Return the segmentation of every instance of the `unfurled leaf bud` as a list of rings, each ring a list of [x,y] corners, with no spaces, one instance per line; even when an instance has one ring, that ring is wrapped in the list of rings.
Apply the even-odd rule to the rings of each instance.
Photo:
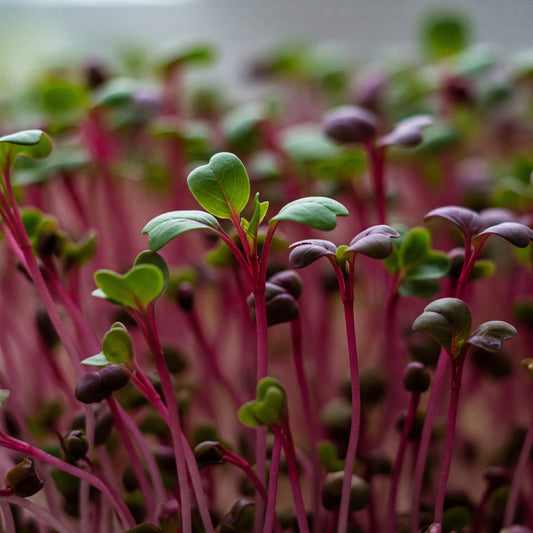
[[[28,497],[33,495],[40,491],[44,484],[42,480],[38,476],[35,470],[33,459],[27,456],[24,460],[19,463],[8,472],[6,476],[6,484],[11,487],[16,495],[22,497]]]
[[[82,458],[87,454],[89,447],[89,443],[83,431],[79,430],[72,430],[62,440],[62,446],[68,459],[75,462]]]
[[[224,457],[225,453],[220,443],[213,441],[206,441],[197,445],[194,449],[194,454],[199,467],[200,468],[211,465],[218,464],[222,464],[225,462]]]
[[[405,368],[403,378],[403,383],[406,390],[410,392],[419,394],[424,392],[429,388],[430,382],[430,376],[423,364],[418,362],[409,362]]]
[[[109,391],[113,391],[118,390],[125,386],[129,381],[129,376],[127,372],[119,365],[112,364],[103,367],[97,372],[100,374],[102,381],[104,385]]]

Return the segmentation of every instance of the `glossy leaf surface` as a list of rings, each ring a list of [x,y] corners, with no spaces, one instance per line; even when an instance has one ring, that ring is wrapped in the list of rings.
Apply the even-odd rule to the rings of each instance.
[[[250,184],[246,169],[238,157],[231,153],[223,152],[213,156],[207,165],[199,167],[190,173],[187,179],[187,183],[193,195],[203,208],[214,216],[222,218],[231,218],[235,214],[239,214],[244,208],[248,202],[250,193]]]
[[[164,213],[154,218],[146,224],[142,231],[143,234],[149,234],[149,246],[152,251],[158,251],[176,237],[186,232],[201,229],[218,232],[221,228],[217,220],[211,215],[202,211],[194,210],[184,210]]]
[[[481,224],[481,218],[477,213],[467,208],[459,206],[444,206],[433,210],[426,214],[424,218],[425,221],[435,217],[443,218],[451,222],[455,225],[466,235],[472,235],[479,231]]]
[[[474,243],[481,241],[488,237],[490,235],[497,235],[503,238],[515,246],[522,248],[526,248],[533,239],[533,230],[527,226],[523,224],[515,222],[503,222],[487,228],[475,236]]]

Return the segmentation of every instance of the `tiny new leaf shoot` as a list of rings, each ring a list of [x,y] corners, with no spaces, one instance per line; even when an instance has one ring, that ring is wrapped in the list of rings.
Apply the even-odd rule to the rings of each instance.
[[[489,321],[482,324],[473,332],[468,341],[468,343],[479,347],[491,352],[499,351],[503,345],[503,341],[513,338],[517,335],[517,330],[511,325],[502,321]]]

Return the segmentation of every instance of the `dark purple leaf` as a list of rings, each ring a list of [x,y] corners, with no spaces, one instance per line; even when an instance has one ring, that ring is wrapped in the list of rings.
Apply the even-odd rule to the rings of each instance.
[[[363,143],[376,137],[379,124],[378,119],[373,113],[363,108],[355,106],[342,106],[331,111],[326,114],[323,121],[323,130],[326,136],[338,143],[342,144]]]
[[[291,253],[290,251],[289,260],[293,267],[298,268],[302,268],[312,263],[321,257],[329,255],[335,256],[336,254],[337,247],[330,241],[318,239],[308,239],[310,240],[299,241],[290,245]]]
[[[392,251],[393,246],[390,238],[396,238],[401,235],[394,229],[387,225],[378,225],[369,228],[360,233],[352,239],[349,246],[345,252],[345,254],[350,252],[361,253],[375,259],[383,259],[389,255]]]
[[[522,248],[527,247],[533,238],[533,230],[527,226],[523,224],[515,222],[504,222],[487,228],[483,231],[475,236],[474,241],[482,240],[486,239],[488,235],[494,234],[502,237],[515,246]]]
[[[479,214],[467,208],[456,206],[444,206],[433,210],[426,214],[424,218],[425,221],[435,217],[443,218],[451,222],[455,225],[466,235],[471,235],[475,233],[480,229],[481,221]]]
[[[394,129],[389,133],[380,138],[379,145],[382,146],[394,145],[404,147],[414,147],[420,144],[423,140],[422,129],[433,124],[434,120],[431,116],[425,115],[415,115],[417,116],[410,117],[397,123]]]

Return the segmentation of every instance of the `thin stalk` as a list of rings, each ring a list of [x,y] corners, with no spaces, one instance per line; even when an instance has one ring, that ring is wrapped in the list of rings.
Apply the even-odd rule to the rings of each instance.
[[[286,421],[283,425],[283,434],[285,438],[283,440],[283,448],[286,458],[288,473],[294,500],[295,510],[298,526],[299,533],[309,533],[309,528],[300,484],[294,444],[290,428]]]
[[[366,148],[370,163],[375,199],[375,206],[379,225],[380,224],[386,224],[386,218],[385,183],[385,152],[383,148],[378,148],[372,143],[367,143]]]
[[[281,427],[273,424],[272,429],[274,433],[274,440],[271,458],[268,487],[268,493],[266,503],[266,508],[264,522],[263,533],[272,533],[274,522],[276,515],[276,506],[279,471],[281,453],[283,440]]]
[[[361,408],[358,360],[355,330],[355,322],[353,300],[353,292],[346,291],[347,294],[343,297],[343,301],[346,333],[348,344],[348,350],[351,378],[351,421],[348,445],[346,456],[344,475],[339,513],[338,529],[338,533],[345,533],[347,529],[352,476],[355,463],[360,427],[360,415]]]
[[[12,510],[6,497],[1,499],[0,500],[0,507],[4,521],[5,529],[5,533],[16,533],[16,529]]]
[[[166,405],[168,409],[169,421],[169,428],[171,433],[176,463],[176,469],[179,486],[180,503],[183,533],[192,533],[191,508],[191,497],[186,465],[180,417],[169,372],[166,366],[163,350],[161,346],[153,318],[153,313],[147,313],[145,324],[146,327],[142,329],[149,347],[152,353],[161,384]]]
[[[300,392],[309,441],[312,470],[311,482],[312,492],[312,508],[314,519],[314,523],[318,528],[320,507],[320,465],[318,453],[318,429],[316,425],[315,417],[313,416],[311,398],[305,373],[302,346],[302,328],[301,317],[299,316],[291,322],[291,335],[295,368],[299,388]]]
[[[110,486],[101,478],[76,466],[72,465],[29,444],[14,438],[0,431],[0,446],[25,454],[46,463],[55,468],[62,470],[71,475],[89,483],[99,490],[112,502],[115,509],[121,520],[122,524],[125,529],[130,529],[135,526],[135,521],[129,510],[123,501],[111,486]]]
[[[387,525],[389,533],[395,533],[396,524],[395,523],[397,492],[400,478],[402,470],[410,432],[414,422],[420,398],[420,393],[411,393],[406,420],[401,434],[395,461],[391,475],[387,513]]]
[[[451,392],[450,396],[445,446],[438,486],[436,498],[434,518],[434,523],[441,524],[442,520],[445,494],[452,462],[458,407],[459,397],[461,386],[463,368],[466,351],[465,349],[452,364]]]
[[[140,486],[142,494],[147,506],[147,512],[151,515],[155,515],[157,505],[154,497],[154,493],[134,445],[133,440],[128,431],[123,417],[123,413],[120,409],[118,404],[112,395],[107,400],[108,405],[115,421],[117,431],[128,455],[130,463],[134,471]]]
[[[52,528],[58,533],[71,533],[72,529],[68,527],[51,512],[47,509],[37,504],[31,500],[14,495],[2,497],[1,501],[9,504],[16,505],[29,511]],[[6,520],[7,524],[7,533],[15,532],[12,515],[10,520]],[[6,513],[4,513],[4,518],[6,518]]]
[[[517,507],[521,483],[526,472],[527,464],[531,450],[533,446],[533,421],[528,428],[522,447],[511,484],[504,515],[503,528],[511,527]]]

